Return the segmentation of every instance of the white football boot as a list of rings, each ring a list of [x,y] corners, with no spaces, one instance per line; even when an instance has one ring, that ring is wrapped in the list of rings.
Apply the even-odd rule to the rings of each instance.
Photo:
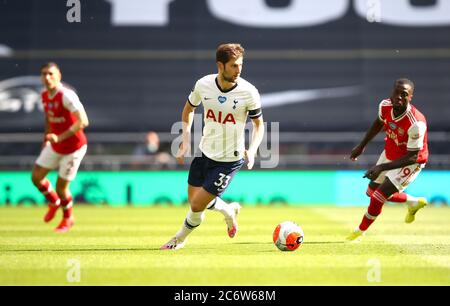
[[[233,203],[228,204],[232,211],[232,215],[230,217],[226,217],[225,220],[227,227],[228,236],[231,238],[235,237],[237,233],[238,229],[237,217],[239,213],[241,208],[240,204],[236,202],[231,202]]]
[[[175,237],[172,237],[167,243],[160,247],[160,250],[177,250],[182,248],[185,246],[187,239],[186,239],[183,241],[177,241],[179,240]]]

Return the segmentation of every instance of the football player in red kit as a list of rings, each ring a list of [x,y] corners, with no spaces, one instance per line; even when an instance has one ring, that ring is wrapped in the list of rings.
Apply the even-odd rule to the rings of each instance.
[[[350,158],[355,161],[367,145],[383,128],[386,134],[384,149],[376,165],[369,169],[363,176],[371,180],[366,193],[370,198],[370,204],[359,227],[352,232],[346,239],[350,241],[360,241],[368,228],[381,213],[383,205],[386,201],[406,203],[408,209],[405,219],[405,223],[412,223],[418,210],[426,206],[427,202],[425,198],[416,198],[403,192],[407,187],[418,175],[428,160],[427,127],[425,116],[410,103],[414,92],[414,83],[407,79],[397,79],[391,97],[382,101],[379,106],[378,117],[369,129],[361,143],[352,150]]]
[[[45,89],[42,93],[42,99],[45,115],[45,130],[42,150],[32,170],[32,179],[33,183],[45,197],[49,203],[47,213],[44,218],[44,222],[51,222],[60,206],[63,211],[63,219],[54,231],[58,232],[67,232],[74,225],[74,219],[72,215],[72,196],[69,188],[70,182],[74,180],[79,167],[87,149],[87,140],[83,130],[89,124],[86,112],[77,95],[74,91],[64,86],[61,82],[61,71],[57,64],[51,62],[41,66],[41,79]],[[55,191],[46,176],[53,169],[59,169]]]

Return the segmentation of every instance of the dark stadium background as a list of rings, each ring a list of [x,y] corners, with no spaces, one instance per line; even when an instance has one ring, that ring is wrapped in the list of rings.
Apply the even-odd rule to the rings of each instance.
[[[256,85],[263,97],[264,119],[268,122],[279,122],[279,164],[276,170],[363,170],[375,162],[382,148],[382,138],[377,138],[357,164],[348,161],[348,155],[375,117],[379,101],[389,96],[394,79],[407,76],[417,84],[413,102],[428,118],[431,158],[426,170],[436,170],[442,175],[449,169],[450,109],[448,105],[450,98],[450,19],[438,25],[428,11],[439,9],[439,1],[399,1],[430,17],[415,24],[399,25],[382,22],[369,22],[355,7],[365,1],[343,1],[345,9],[340,16],[316,25],[283,27],[239,25],[217,17],[211,10],[212,1],[180,0],[169,2],[168,23],[163,25],[114,24],[113,1],[90,0],[81,2],[81,23],[67,21],[68,2],[57,0],[0,0],[0,139],[0,171],[29,171],[39,151],[44,117],[37,104],[39,66],[50,60],[60,63],[65,81],[76,89],[87,110],[91,124],[87,132],[90,141],[88,154],[81,171],[167,170],[151,161],[135,165],[133,154],[135,147],[144,141],[145,133],[153,130],[159,132],[163,150],[169,151],[173,140],[179,135],[170,132],[173,124],[180,120],[181,110],[195,81],[203,75],[215,72],[214,51],[221,42],[240,42],[247,49],[243,77]],[[260,1],[271,10],[291,10],[295,1],[283,0]],[[270,99],[274,94],[289,91],[297,97],[287,101]],[[314,90],[319,96],[301,99],[306,90]],[[176,165],[169,165],[170,170],[187,169]],[[381,1],[381,11],[389,2]],[[446,199],[447,195],[438,193],[434,195]],[[129,1],[131,7],[140,1]],[[405,12],[398,12],[400,20]],[[0,205],[6,201],[0,196]],[[450,14],[439,12],[439,16]]]

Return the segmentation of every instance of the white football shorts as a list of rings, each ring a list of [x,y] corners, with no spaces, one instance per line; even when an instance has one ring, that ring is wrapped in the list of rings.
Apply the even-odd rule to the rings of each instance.
[[[420,172],[425,166],[425,164],[420,164],[416,163],[399,169],[394,169],[382,172],[379,176],[374,182],[378,184],[382,184],[387,176],[392,183],[396,186],[399,192],[401,192],[407,188],[409,184],[411,184],[417,177]],[[380,156],[377,162],[377,165],[387,163],[392,161],[386,158],[385,150],[383,151]]]
[[[65,155],[55,152],[50,144],[47,144],[43,149],[40,154],[37,160],[36,159],[36,164],[44,168],[52,170],[59,168],[59,177],[60,177],[68,181],[73,181],[76,176],[82,160],[86,153],[87,149],[87,145],[85,145],[76,151],[70,154],[65,154]]]

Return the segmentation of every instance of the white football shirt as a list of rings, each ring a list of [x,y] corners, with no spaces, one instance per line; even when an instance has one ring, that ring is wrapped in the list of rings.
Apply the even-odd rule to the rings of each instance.
[[[261,116],[261,102],[259,92],[252,84],[241,78],[237,78],[237,84],[233,87],[223,92],[216,79],[218,74],[212,74],[204,77],[198,80],[188,99],[189,103],[195,107],[203,103],[204,111],[204,123],[203,134],[200,144],[200,150],[210,159],[221,162],[231,162],[239,160],[243,158],[245,149],[245,127],[248,117],[253,119]]]

